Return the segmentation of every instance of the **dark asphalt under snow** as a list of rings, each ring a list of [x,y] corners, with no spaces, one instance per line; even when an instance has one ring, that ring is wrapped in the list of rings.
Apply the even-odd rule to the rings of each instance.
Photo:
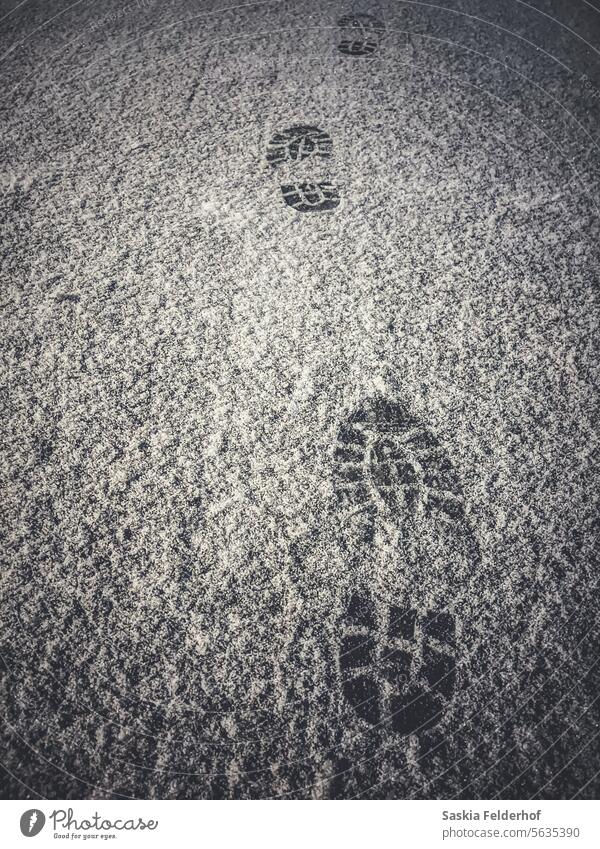
[[[598,419],[600,11],[584,0],[466,0],[363,2],[114,2],[0,2],[2,309],[2,461],[1,789],[5,798],[266,798],[591,798],[598,794]]]

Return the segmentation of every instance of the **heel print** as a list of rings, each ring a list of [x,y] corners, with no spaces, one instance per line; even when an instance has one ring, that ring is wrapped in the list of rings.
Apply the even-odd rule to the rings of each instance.
[[[340,637],[339,662],[344,696],[358,717],[370,725],[389,722],[396,733],[405,735],[424,732],[438,724],[449,710],[454,695],[456,678],[455,643],[455,618],[447,611],[420,611],[407,607],[390,605],[379,610],[368,592],[355,592],[349,601]]]
[[[340,202],[340,197],[335,187],[329,183],[301,183],[297,184],[283,185],[281,189],[285,203],[299,212],[328,211],[337,207]]]

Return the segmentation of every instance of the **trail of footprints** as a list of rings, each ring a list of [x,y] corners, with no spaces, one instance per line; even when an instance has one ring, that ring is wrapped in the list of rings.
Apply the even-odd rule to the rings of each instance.
[[[327,133],[316,126],[308,125],[296,125],[276,133],[268,145],[266,158],[269,165],[276,169],[283,164],[300,162],[305,159],[330,160],[333,152],[333,141]],[[383,24],[371,15],[365,14],[345,15],[337,21],[341,36],[337,49],[344,55],[356,57],[373,55],[379,47],[385,28]],[[329,212],[337,208],[341,202],[338,188],[331,181],[309,182],[304,181],[281,184],[281,191],[284,202],[297,212]]]
[[[339,662],[344,697],[360,719],[374,726],[387,721],[400,735],[425,731],[438,723],[451,702],[456,685],[456,621],[448,611],[426,611],[392,604],[381,610],[367,591],[353,593],[347,605],[340,635]],[[478,546],[465,517],[463,495],[459,480],[448,455],[435,436],[400,403],[376,397],[361,404],[340,427],[334,452],[337,496],[341,505],[349,506],[364,517],[363,540],[372,541],[375,518],[380,511],[395,514],[401,522],[416,516],[440,515],[471,541],[470,552],[477,558]],[[273,169],[292,168],[305,160],[321,168],[331,162],[335,146],[330,135],[318,126],[298,124],[276,133],[268,144],[266,160]],[[369,14],[346,15],[339,19],[339,52],[350,57],[371,56],[378,50],[385,32],[384,24]],[[332,180],[284,182],[280,190],[285,204],[300,213],[331,212],[340,206],[340,192]]]

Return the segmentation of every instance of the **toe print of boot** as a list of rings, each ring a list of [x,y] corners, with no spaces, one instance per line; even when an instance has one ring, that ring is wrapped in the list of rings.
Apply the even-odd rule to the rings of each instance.
[[[458,476],[446,450],[431,431],[402,404],[382,397],[365,400],[339,428],[334,455],[337,494],[340,501],[360,512],[385,512],[390,522],[400,525],[408,523],[417,518],[441,518],[453,537],[459,541],[464,554],[476,562],[480,558],[478,545],[465,514],[464,496]]]
[[[385,28],[383,23],[369,14],[345,15],[337,21],[340,28],[340,41],[337,49],[343,54],[356,57],[373,55],[379,47]]]
[[[348,603],[340,641],[339,664],[344,696],[358,717],[372,726],[388,722],[396,733],[405,735],[427,731],[440,722],[446,712],[454,694],[456,674],[454,653],[455,639],[455,619],[450,613],[443,611],[423,611],[391,605],[377,606],[368,592],[360,593],[354,592]]]
[[[274,167],[285,162],[297,162],[307,158],[327,159],[331,158],[333,146],[332,140],[328,134],[317,127],[308,125],[297,125],[276,134],[269,143],[267,150],[267,162]]]
[[[321,165],[332,157],[333,145],[332,139],[327,133],[315,126],[309,125],[296,125],[286,130],[276,133],[269,143],[266,156],[267,162],[275,169],[285,166],[293,166],[307,160],[309,164]],[[340,205],[340,197],[338,189],[329,181],[311,181],[286,182],[280,186],[284,203],[298,212],[329,212]]]

